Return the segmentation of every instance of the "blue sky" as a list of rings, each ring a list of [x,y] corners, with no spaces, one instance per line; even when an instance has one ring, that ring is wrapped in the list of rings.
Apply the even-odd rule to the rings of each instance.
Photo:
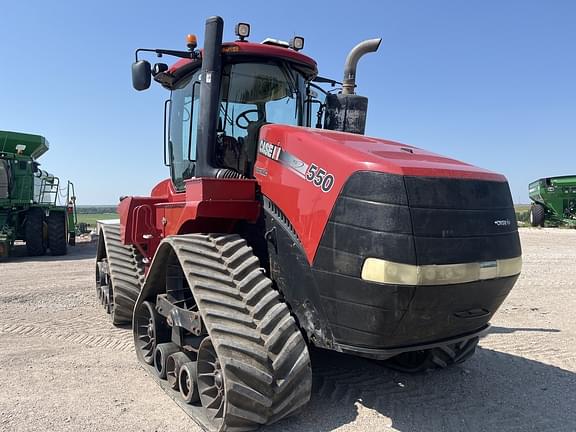
[[[351,47],[364,38],[383,37],[379,52],[363,58],[358,69],[358,93],[370,97],[367,134],[407,143],[505,174],[509,179],[515,202],[528,203],[527,184],[535,178],[576,173],[576,1],[433,1],[276,2],[118,1],[91,2],[43,1],[1,2],[0,129],[44,134],[51,143],[51,151],[40,160],[48,171],[75,180],[79,204],[114,204],[120,195],[146,195],[157,181],[169,176],[162,162],[163,100],[168,94],[158,86],[140,94],[131,88],[130,69],[135,47],[184,49],[186,33],[197,33],[201,46],[205,17],[219,13],[225,20],[225,39],[232,40],[234,23],[241,21],[252,23],[252,40],[259,41],[267,37],[287,39],[296,34],[306,37],[305,53],[315,58],[323,75],[341,79],[344,58]]]

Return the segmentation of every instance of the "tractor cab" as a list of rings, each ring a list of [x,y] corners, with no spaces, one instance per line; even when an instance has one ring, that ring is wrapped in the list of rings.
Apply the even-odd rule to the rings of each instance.
[[[172,181],[177,191],[184,191],[184,181],[193,177],[240,178],[252,178],[261,127],[270,123],[308,127],[314,127],[360,134],[364,133],[368,99],[354,94],[357,61],[362,55],[378,50],[380,39],[367,40],[356,46],[346,60],[344,82],[318,77],[316,61],[300,52],[304,45],[303,37],[294,37],[289,43],[269,38],[260,43],[249,42],[250,25],[242,22],[236,26],[237,41],[222,44],[223,20],[217,16],[207,20],[204,50],[197,50],[196,36],[188,35],[187,52],[161,49],[138,49],[132,69],[133,87],[139,91],[150,87],[151,76],[172,93],[165,110],[165,163],[170,166]],[[138,57],[140,52],[155,52],[158,56],[169,55],[182,58],[171,67],[163,63],[157,63],[153,66]],[[342,85],[342,92],[336,95],[323,89],[319,84]],[[318,98],[320,92],[326,98]]]
[[[286,60],[270,58],[259,58],[247,59],[243,56],[237,56],[222,66],[222,71],[215,138],[216,142],[213,162],[218,168],[225,169],[229,176],[251,177],[257,149],[259,129],[267,123],[278,123],[296,126],[306,126],[305,105],[307,79],[304,74],[295,69]],[[200,106],[200,85],[202,78],[202,70],[199,64],[196,69],[175,83],[171,90],[167,127],[167,149],[173,182],[177,188],[183,188],[183,181],[195,176]]]
[[[134,87],[141,91],[150,85],[150,75],[172,93],[166,104],[165,119],[165,146],[166,164],[170,166],[172,181],[176,190],[184,190],[184,181],[194,177],[252,178],[257,151],[259,133],[261,126],[272,123],[296,126],[310,126],[310,84],[317,74],[316,61],[298,52],[303,47],[304,39],[296,36],[290,43],[268,38],[261,43],[248,42],[249,25],[242,23],[236,27],[237,41],[229,43],[221,43],[221,23],[216,21],[214,25],[217,34],[215,38],[208,37],[204,50],[196,50],[196,36],[188,35],[188,51],[158,50],[139,49],[132,70]],[[183,58],[171,67],[159,62],[152,67],[147,61],[137,59],[140,51],[154,51],[158,56],[171,55]]]

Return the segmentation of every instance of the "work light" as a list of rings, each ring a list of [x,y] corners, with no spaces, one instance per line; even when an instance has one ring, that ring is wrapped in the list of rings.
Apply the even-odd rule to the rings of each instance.
[[[235,27],[235,33],[240,39],[242,41],[249,36],[250,32],[250,25],[246,23],[237,23]]]
[[[290,41],[290,48],[291,48],[296,51],[303,49],[304,45],[304,38],[299,36],[294,36]]]

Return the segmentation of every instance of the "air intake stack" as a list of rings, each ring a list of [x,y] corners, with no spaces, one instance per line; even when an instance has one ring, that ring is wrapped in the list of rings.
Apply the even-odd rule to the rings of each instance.
[[[338,94],[328,94],[326,100],[325,125],[326,129],[359,134],[364,134],[365,130],[368,102],[368,98],[355,94],[357,65],[360,58],[367,53],[378,51],[381,41],[380,37],[363,41],[354,47],[349,53],[346,59],[344,70],[344,75],[342,93]]]

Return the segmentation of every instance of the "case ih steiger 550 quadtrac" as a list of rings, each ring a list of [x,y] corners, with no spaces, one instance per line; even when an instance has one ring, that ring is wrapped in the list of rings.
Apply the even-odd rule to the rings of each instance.
[[[511,195],[504,176],[406,145],[364,136],[367,99],[354,93],[356,66],[361,55],[376,50],[381,40],[368,40],[355,47],[347,58],[343,83],[319,77],[315,61],[300,53],[304,40],[297,37],[290,44],[275,40],[248,43],[249,25],[236,25],[237,41],[222,44],[223,20],[218,17],[207,19],[204,50],[196,50],[195,36],[188,36],[189,51],[138,50],[132,73],[136,90],[148,89],[152,77],[172,93],[166,105],[165,155],[172,176],[154,187],[149,197],[126,197],[119,203],[120,223],[102,225],[96,268],[97,292],[117,325],[132,320],[137,357],[166,391],[203,427],[211,431],[244,431],[277,421],[295,412],[309,401],[312,381],[309,353],[310,346],[382,360],[402,370],[417,371],[462,362],[473,354],[480,335],[520,274],[521,252]],[[182,57],[173,67],[137,59],[141,51]],[[320,84],[343,84],[341,93],[323,93]]]

